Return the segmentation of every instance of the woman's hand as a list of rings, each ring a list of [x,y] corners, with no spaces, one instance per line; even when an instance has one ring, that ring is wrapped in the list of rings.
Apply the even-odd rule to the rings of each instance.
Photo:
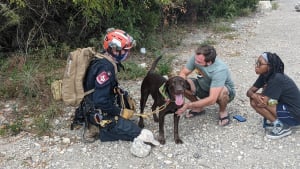
[[[258,107],[266,107],[267,105],[265,101],[265,96],[259,93],[254,93],[253,95],[255,96],[251,98],[255,101],[255,102]]]

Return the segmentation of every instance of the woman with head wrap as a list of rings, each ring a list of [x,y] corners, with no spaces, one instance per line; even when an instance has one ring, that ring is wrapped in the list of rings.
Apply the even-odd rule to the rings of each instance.
[[[255,63],[255,71],[259,76],[253,85],[247,92],[247,95],[250,99],[250,104],[253,109],[262,116],[264,117],[264,127],[272,130],[267,132],[266,137],[272,139],[278,139],[291,134],[292,132],[291,127],[293,126],[300,125],[300,92],[297,86],[293,80],[284,73],[284,64],[280,58],[276,53],[266,52],[259,56],[257,61]],[[257,92],[261,89],[261,94]],[[267,120],[271,122],[267,123]]]

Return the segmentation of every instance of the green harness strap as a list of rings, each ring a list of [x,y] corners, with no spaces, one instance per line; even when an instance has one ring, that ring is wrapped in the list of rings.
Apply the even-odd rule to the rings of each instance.
[[[165,101],[169,101],[170,100],[168,96],[167,95],[165,84],[167,83],[163,83],[161,87],[160,85],[159,91],[163,97],[164,97]]]

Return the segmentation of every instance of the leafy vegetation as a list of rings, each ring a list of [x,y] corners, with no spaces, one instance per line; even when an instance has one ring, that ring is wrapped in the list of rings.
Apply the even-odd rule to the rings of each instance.
[[[124,62],[125,69],[124,71],[120,71],[119,75],[118,73],[118,78],[122,80],[137,79],[137,78],[145,76],[147,72],[147,70],[136,63],[134,62],[126,62],[125,64]]]
[[[279,6],[277,2],[272,1],[271,3],[272,7],[273,10],[277,10]]]
[[[161,55],[162,48],[173,48],[180,45],[188,27],[198,25],[206,25],[216,33],[233,31],[229,24],[236,16],[246,16],[256,9],[257,0],[180,0],[145,0],[141,1],[131,0],[88,0],[75,0],[71,1],[59,0],[9,0],[0,2],[0,19],[2,23],[0,27],[0,79],[1,83],[0,90],[0,100],[18,99],[23,101],[13,111],[10,121],[4,124],[0,124],[0,135],[17,134],[23,130],[29,130],[41,135],[51,132],[53,119],[62,112],[63,106],[61,102],[55,102],[51,96],[50,84],[55,80],[62,78],[68,53],[78,47],[93,46],[100,50],[105,30],[110,27],[119,28],[125,30],[137,40],[138,46],[133,50],[131,55],[137,55],[136,49],[147,47],[147,59],[143,60],[135,58],[124,63],[125,71],[119,74],[122,80],[134,79],[146,76],[147,69],[140,66],[141,62],[152,63],[153,57]],[[166,55],[158,64],[158,72],[163,75],[169,75],[172,70],[171,63],[175,56]],[[207,39],[202,43],[211,44],[217,44],[211,39]],[[219,18],[225,18],[226,22],[220,22]],[[229,34],[227,38],[234,38]]]
[[[129,33],[138,41],[138,45],[150,47],[156,43],[161,43],[157,46],[163,47],[170,39],[168,33],[171,27],[175,28],[178,23],[186,22],[184,23],[203,21],[210,21],[216,18],[232,18],[235,16],[240,16],[255,10],[256,6],[257,0],[226,0],[222,1],[214,0],[148,0],[143,1],[129,0],[124,1],[120,0],[104,0],[100,1],[96,0],[75,0],[71,1],[59,0],[55,1],[51,0],[42,0],[38,1],[32,0],[9,0],[4,2],[0,2],[0,18],[3,23],[0,27],[0,50],[5,52],[10,51],[16,51],[20,50],[26,54],[33,50],[40,50],[49,46],[54,47],[57,56],[61,55],[61,49],[82,47],[83,46],[91,46],[100,47],[102,36],[108,27],[115,27],[125,30]],[[150,38],[155,34],[163,35],[156,38]]]

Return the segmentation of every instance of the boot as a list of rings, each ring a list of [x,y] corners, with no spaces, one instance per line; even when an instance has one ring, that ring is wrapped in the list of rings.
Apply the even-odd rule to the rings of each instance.
[[[89,128],[87,128],[87,129],[83,135],[83,141],[86,142],[92,143],[93,142],[97,139],[98,139],[99,133],[99,126],[97,126],[90,124]]]

